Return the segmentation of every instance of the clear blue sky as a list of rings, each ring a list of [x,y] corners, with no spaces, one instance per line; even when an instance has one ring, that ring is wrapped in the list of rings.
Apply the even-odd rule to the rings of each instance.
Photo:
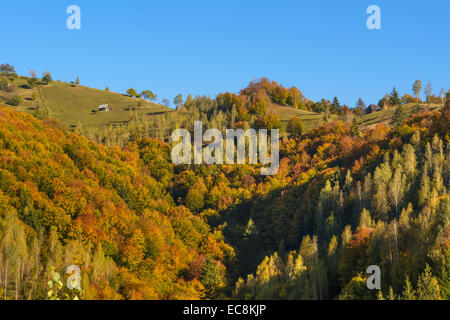
[[[79,76],[82,84],[102,89],[108,86],[114,91],[123,92],[132,87],[138,90],[151,89],[161,98],[173,98],[177,93],[212,96],[225,91],[236,92],[254,78],[265,76],[286,86],[296,86],[308,97],[314,100],[337,97],[352,108],[360,95],[367,104],[375,103],[395,85],[401,94],[410,93],[413,81],[419,77],[425,85],[430,80],[436,93],[442,88],[450,89],[450,0],[308,0],[279,0],[275,1],[255,0],[195,0],[187,1],[101,0],[41,1],[21,0],[17,1],[2,1],[0,24],[0,63],[11,63],[21,75],[32,69],[42,72],[49,69],[56,80],[73,81]],[[73,4],[80,6],[82,14],[82,27],[80,31],[66,29],[66,8]],[[366,26],[366,8],[372,4],[380,5],[382,30],[368,30]]]

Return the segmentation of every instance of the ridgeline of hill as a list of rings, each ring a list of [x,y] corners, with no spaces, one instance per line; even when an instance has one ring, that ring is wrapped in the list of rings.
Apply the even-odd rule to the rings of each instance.
[[[124,146],[128,142],[141,137],[161,138],[167,141],[174,129],[181,127],[192,129],[193,120],[202,120],[206,128],[217,128],[224,130],[231,127],[252,128],[280,128],[283,135],[290,135],[288,124],[291,119],[298,119],[301,123],[301,133],[303,134],[328,122],[336,120],[349,121],[356,120],[356,125],[362,131],[381,123],[392,125],[396,106],[389,106],[389,101],[384,98],[382,111],[365,114],[359,109],[350,109],[344,105],[340,105],[336,97],[332,102],[323,99],[317,102],[306,99],[300,91],[294,87],[288,89],[277,83],[264,78],[252,82],[237,94],[226,93],[220,94],[214,99],[207,97],[197,97],[193,98],[189,95],[185,101],[181,99],[176,110],[139,98],[132,97],[128,95],[90,88],[83,86],[56,81],[45,82],[27,77],[12,76],[1,80],[3,90],[6,86],[13,86],[13,90],[0,91],[0,102],[8,102],[14,110],[27,112],[42,118],[49,117],[61,120],[63,126],[73,132],[85,135],[91,140],[109,145]],[[401,102],[405,119],[410,115],[425,109],[433,111],[442,105],[434,103],[427,104],[411,102],[411,96],[405,95],[407,101]],[[111,111],[99,111],[98,106],[108,104]],[[9,103],[10,97],[19,97],[18,103]],[[30,88],[30,80],[35,80],[37,87]],[[398,95],[394,88],[393,95]],[[434,102],[439,99],[433,96]]]

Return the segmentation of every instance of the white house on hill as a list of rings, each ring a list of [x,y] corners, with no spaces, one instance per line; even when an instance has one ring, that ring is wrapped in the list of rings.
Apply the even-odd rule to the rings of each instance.
[[[99,113],[100,112],[109,111],[111,110],[110,106],[107,104],[102,104],[104,105],[100,105],[98,108]]]

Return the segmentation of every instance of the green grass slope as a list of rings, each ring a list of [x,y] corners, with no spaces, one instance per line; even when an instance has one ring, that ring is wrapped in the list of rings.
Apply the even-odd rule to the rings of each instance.
[[[360,116],[359,120],[360,126],[363,130],[373,126],[380,123],[384,123],[388,125],[392,125],[392,120],[396,107],[391,107],[386,109],[376,112],[369,114],[365,114]],[[411,115],[416,104],[412,103],[404,105],[404,107],[409,116]],[[429,106],[425,105],[420,105],[425,109],[427,108],[428,110],[433,111],[439,108],[441,106],[434,104]]]
[[[291,118],[296,117],[301,118],[304,124],[305,131],[308,131],[323,124],[324,122],[324,118],[323,114],[321,114],[305,110],[301,110],[288,106],[283,106],[275,104],[271,104],[268,108],[268,112],[278,115],[280,120],[281,125],[283,130],[285,130],[288,122]],[[339,118],[335,115],[331,115],[333,120]]]
[[[161,105],[149,102],[142,99],[132,98],[128,96],[118,93],[95,89],[83,86],[76,86],[63,82],[55,81],[41,87],[40,93],[41,107],[47,107],[49,111],[50,116],[61,120],[66,127],[73,129],[80,124],[84,127],[100,127],[119,124],[127,122],[132,114],[137,113],[141,116],[146,115],[151,116],[169,111],[171,110]],[[37,102],[32,100],[31,97],[33,90],[28,87],[26,77],[21,77],[15,81],[17,88],[14,94],[22,97],[22,103],[18,106],[12,108],[17,111],[22,111],[30,113],[34,113]],[[109,104],[112,110],[108,112],[98,112],[98,106],[104,104]]]

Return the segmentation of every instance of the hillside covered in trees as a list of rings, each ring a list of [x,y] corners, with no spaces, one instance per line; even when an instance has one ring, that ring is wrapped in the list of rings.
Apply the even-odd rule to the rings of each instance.
[[[169,147],[155,140],[142,140],[123,149],[103,147],[75,134],[65,134],[51,120],[43,122],[23,113],[18,113],[2,107],[0,111],[0,244],[0,294],[5,299],[45,299],[53,268],[63,275],[68,264],[80,266],[82,275],[83,299],[197,299],[223,286],[224,262],[234,258],[233,249],[225,243],[220,231],[215,232],[198,216],[185,207],[176,205],[167,190],[174,174],[172,166],[168,160]]]
[[[81,268],[82,280],[80,297],[86,299],[345,299],[450,299],[450,145],[450,92],[443,107],[417,108],[409,113],[401,101],[389,123],[376,123],[361,130],[353,111],[335,102],[309,102],[297,88],[286,88],[264,79],[252,83],[238,94],[224,93],[213,99],[206,97],[188,97],[177,112],[159,117],[159,139],[149,138],[150,122],[137,120],[111,130],[103,137],[84,132],[72,133],[52,118],[18,112],[0,106],[0,297],[7,299],[47,299],[50,281],[55,271],[64,276],[67,265],[77,265]],[[325,120],[306,131],[300,118],[289,121],[280,145],[280,170],[275,176],[260,176],[258,167],[250,165],[172,165],[170,157],[171,145],[163,140],[167,131],[177,127],[190,128],[193,119],[203,120],[204,127],[280,128],[279,117],[265,110],[276,104],[307,112],[321,112]],[[365,269],[370,265],[378,265],[382,272],[382,290],[367,290]],[[395,91],[379,104],[397,104]],[[161,123],[163,117],[171,123]]]

